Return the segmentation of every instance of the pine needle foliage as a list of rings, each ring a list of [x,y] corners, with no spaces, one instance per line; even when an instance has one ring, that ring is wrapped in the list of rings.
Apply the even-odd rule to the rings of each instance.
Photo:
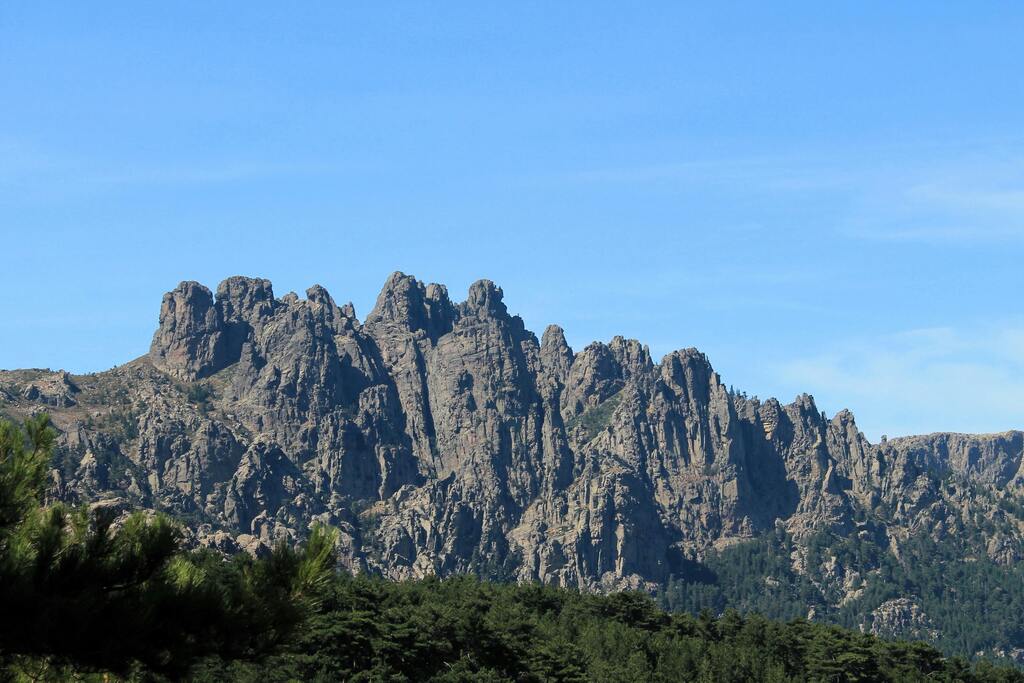
[[[263,562],[242,556],[228,560],[212,552],[182,553],[180,529],[172,520],[158,514],[135,513],[120,521],[109,508],[71,508],[61,504],[43,505],[43,493],[55,435],[45,414],[26,421],[23,428],[0,420],[0,663],[23,678],[60,680],[70,672],[110,672],[124,677],[136,675],[182,677],[197,659],[215,652],[224,659],[257,659],[278,648],[320,604],[320,595],[333,577],[335,532],[321,526],[312,530],[309,542],[299,551],[281,543]]]
[[[648,595],[628,592],[602,596],[535,584],[496,584],[468,576],[395,582],[376,577],[337,574],[317,613],[301,627],[297,639],[258,665],[210,657],[190,673],[193,681],[237,681],[253,683],[284,683],[288,681],[392,681],[641,682],[707,681],[711,682],[788,681],[849,683],[875,681],[973,683],[1024,683],[1024,672],[982,661],[970,665],[961,658],[949,658],[927,644],[885,640],[853,630],[798,619],[784,622],[728,611],[717,617],[707,610],[699,616],[662,611]]]

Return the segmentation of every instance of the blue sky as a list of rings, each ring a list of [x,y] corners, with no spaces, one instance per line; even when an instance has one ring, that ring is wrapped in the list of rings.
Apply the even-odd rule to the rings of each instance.
[[[454,3],[301,3],[54,3],[7,0],[0,9],[0,367],[53,367],[79,372],[105,369],[146,352],[163,292],[187,278],[211,285],[234,273],[269,277],[280,294],[319,283],[365,316],[386,276],[395,269],[447,284],[456,299],[480,276],[503,285],[508,305],[535,331],[559,322],[575,348],[619,334],[643,340],[655,356],[692,345],[706,352],[727,383],[763,397],[811,393],[829,414],[848,406],[869,438],[938,430],[993,431],[1024,427],[1024,40],[1024,6],[1019,3]]]

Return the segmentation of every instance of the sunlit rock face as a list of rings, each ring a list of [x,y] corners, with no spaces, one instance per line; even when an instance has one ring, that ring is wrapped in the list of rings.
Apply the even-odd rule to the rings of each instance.
[[[356,570],[372,570],[397,578],[467,571],[592,589],[653,588],[710,550],[783,526],[799,542],[822,530],[868,534],[894,545],[911,533],[955,534],[976,514],[999,522],[1011,513],[998,503],[1024,490],[1022,433],[981,436],[938,434],[869,444],[847,410],[829,419],[806,394],[789,404],[752,399],[728,390],[703,354],[694,349],[677,350],[655,363],[643,343],[618,337],[574,352],[554,324],[538,339],[506,306],[502,289],[486,279],[475,282],[463,302],[451,301],[447,288],[395,272],[362,324],[350,304],[339,306],[321,286],[277,298],[268,280],[232,276],[212,291],[187,281],[164,296],[150,354],[105,373],[77,377],[39,371],[0,372],[0,404],[11,416],[48,409],[62,431],[60,465],[54,468],[52,496],[81,501],[122,498],[136,505],[169,511],[191,521],[199,544],[256,551],[280,538],[300,539],[314,520],[341,528],[344,563]],[[1000,563],[1021,558],[1021,523],[995,525],[985,551]]]

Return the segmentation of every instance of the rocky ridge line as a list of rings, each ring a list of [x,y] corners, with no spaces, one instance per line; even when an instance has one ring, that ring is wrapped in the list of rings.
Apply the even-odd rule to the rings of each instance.
[[[350,305],[338,306],[322,286],[276,298],[268,280],[232,276],[218,286],[216,296],[199,283],[184,282],[164,296],[150,354],[109,372],[77,377],[26,371],[0,373],[0,407],[15,416],[46,406],[62,430],[62,460],[53,472],[53,496],[80,501],[123,499],[131,504],[170,511],[193,521],[200,543],[255,552],[278,538],[300,538],[313,520],[323,520],[343,530],[345,564],[397,578],[469,571],[592,589],[655,588],[708,551],[782,527],[798,542],[822,530],[871,536],[894,551],[913,534],[958,534],[978,515],[999,522],[984,551],[1003,564],[1020,561],[1024,525],[999,504],[1024,492],[1024,433],[975,436],[943,433],[869,444],[847,410],[828,419],[806,394],[786,405],[729,392],[704,355],[693,348],[674,351],[656,363],[642,343],[619,337],[573,352],[559,326],[548,327],[540,340],[506,309],[501,288],[484,279],[472,285],[464,302],[452,302],[446,288],[395,272],[362,324]]]

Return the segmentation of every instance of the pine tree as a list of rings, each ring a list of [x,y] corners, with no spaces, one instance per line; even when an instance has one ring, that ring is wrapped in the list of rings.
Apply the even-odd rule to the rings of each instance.
[[[25,420],[24,430],[7,421],[0,421],[0,665],[29,666],[58,678],[69,667],[82,671],[107,671],[123,674],[143,670],[179,676],[204,654],[217,653],[226,658],[252,658],[277,648],[316,606],[333,575],[335,536],[327,529],[315,528],[301,553],[281,544],[266,561],[257,562],[243,556],[229,561],[211,553],[184,553],[179,550],[181,532],[166,516],[135,513],[115,525],[114,513],[101,507],[91,512],[58,504],[42,505],[55,434],[45,414]]]

